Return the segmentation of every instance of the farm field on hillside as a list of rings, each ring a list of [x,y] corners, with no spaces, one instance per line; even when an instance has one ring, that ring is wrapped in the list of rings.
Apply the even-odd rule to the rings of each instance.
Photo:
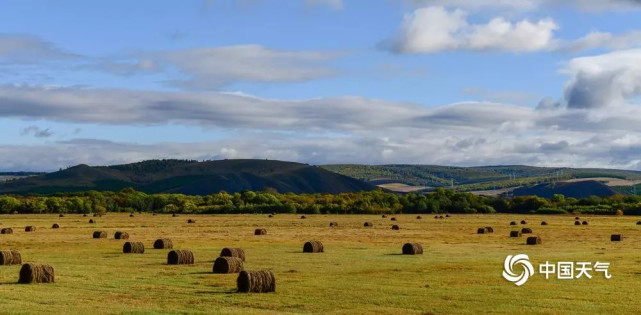
[[[329,313],[471,313],[639,313],[641,309],[636,298],[641,277],[641,226],[635,225],[639,217],[623,216],[584,216],[590,225],[574,226],[574,216],[508,215],[456,215],[443,219],[434,219],[432,215],[423,215],[419,221],[415,215],[395,215],[396,221],[372,215],[308,215],[304,220],[298,215],[279,214],[272,218],[262,215],[165,215],[109,213],[103,217],[95,218],[72,214],[60,219],[57,215],[0,215],[1,227],[13,227],[14,234],[0,235],[0,250],[15,249],[20,251],[24,262],[48,263],[55,268],[55,284],[17,284],[20,265],[0,266],[0,313],[63,313],[73,309],[75,313]],[[501,276],[506,255],[527,254],[535,266],[546,261],[610,262],[611,279],[607,280],[595,272],[592,279],[562,280],[548,279],[537,273],[519,288]],[[245,249],[247,270],[272,269],[276,278],[276,292],[260,294],[236,293],[236,274],[212,274],[212,265],[223,247],[237,247]],[[194,251],[195,265],[166,265],[167,250],[154,250],[152,243],[162,237],[173,239],[174,248]],[[142,241],[145,246],[145,254],[122,254],[123,240],[114,240],[115,231],[128,231],[131,241]],[[526,246],[524,237],[509,238],[510,231],[528,226],[542,241],[542,245]],[[401,247],[408,242],[422,243],[424,255],[401,255]],[[320,240],[326,249],[324,253],[302,253],[303,242]],[[92,239],[92,233],[98,230],[107,231],[108,239]],[[477,234],[477,227],[493,226],[493,234]],[[610,242],[610,234],[623,233],[623,242]],[[267,235],[254,236],[255,228],[266,228]],[[510,221],[528,221],[525,225],[509,226]],[[24,232],[26,225],[36,226],[36,232]],[[391,229],[393,223],[401,227],[397,232]],[[61,229],[51,229],[52,223],[58,223]],[[374,227],[363,227],[364,222],[372,222]],[[329,227],[329,222],[338,222],[338,227]],[[88,219],[97,219],[95,224],[89,224]]]

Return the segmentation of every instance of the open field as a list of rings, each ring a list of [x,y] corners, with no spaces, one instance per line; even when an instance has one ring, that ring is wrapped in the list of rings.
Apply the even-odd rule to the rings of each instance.
[[[183,215],[179,216],[139,214],[131,218],[126,214],[111,213],[97,219],[97,224],[88,224],[89,218],[71,214],[61,219],[54,215],[0,215],[1,227],[14,227],[14,234],[0,236],[0,249],[16,249],[22,252],[23,261],[47,263],[55,267],[56,284],[16,285],[20,266],[0,266],[0,313],[272,313],[398,313],[640,313],[641,307],[637,301],[641,277],[641,226],[636,225],[637,217],[582,217],[590,222],[590,226],[573,226],[574,216],[488,215],[456,215],[438,221],[428,214],[418,221],[415,215],[397,215],[397,223],[377,216],[354,215],[346,216],[307,215],[307,219],[300,219],[298,215],[276,215],[273,219],[263,215]],[[545,261],[570,261],[611,262],[612,279],[606,280],[598,273],[590,280],[547,280],[538,273],[520,288],[501,277],[505,255],[527,253],[535,266]],[[277,293],[257,294],[236,294],[236,274],[220,275],[211,273],[212,263],[223,247],[240,247],[245,249],[247,257],[246,270],[271,269],[277,276]],[[195,255],[196,265],[166,266],[167,250],[154,250],[151,243],[160,236],[173,239],[175,249],[191,249]],[[508,222],[522,219],[544,240],[541,246],[525,246],[525,238],[507,238],[512,228]],[[114,231],[128,231],[131,241],[143,241],[146,247],[144,254],[122,254],[123,240],[113,240]],[[325,254],[302,254],[302,244],[310,239],[324,242]],[[407,242],[422,242],[425,255],[400,256],[402,245]],[[108,239],[91,239],[95,229],[109,232]],[[492,225],[494,234],[477,235],[476,228]],[[622,233],[626,239],[618,244],[610,242],[611,233]],[[267,228],[267,236],[253,236],[256,227]],[[36,225],[37,231],[29,233],[23,232],[26,225]],[[374,228],[363,228],[364,221],[374,222]],[[391,231],[391,224],[400,224],[401,231]],[[327,227],[330,221],[338,222],[339,228]],[[186,224],[188,218],[196,219],[196,224]],[[62,227],[56,230],[50,228],[54,222]],[[548,226],[539,226],[541,220],[548,221]]]

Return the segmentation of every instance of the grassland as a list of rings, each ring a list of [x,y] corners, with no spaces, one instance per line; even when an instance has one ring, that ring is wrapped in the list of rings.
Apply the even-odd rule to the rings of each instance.
[[[590,222],[590,226],[573,226],[574,218],[569,216],[455,215],[448,219],[436,220],[426,214],[421,221],[410,215],[399,215],[397,223],[377,216],[340,216],[310,215],[304,220],[295,215],[276,215],[273,219],[263,215],[183,215],[179,216],[139,214],[131,218],[126,214],[110,213],[91,224],[81,215],[68,215],[62,219],[52,215],[0,215],[1,227],[14,227],[15,234],[0,236],[0,249],[19,249],[25,261],[48,263],[56,268],[56,284],[16,285],[20,266],[0,266],[0,313],[225,313],[377,313],[381,314],[434,313],[640,313],[641,307],[637,301],[641,279],[641,226],[636,226],[636,217],[583,217]],[[541,275],[536,275],[522,287],[517,287],[501,277],[505,255],[527,253],[535,265],[546,261],[611,261],[611,281],[597,275],[591,280],[547,280]],[[241,294],[235,292],[236,275],[216,275],[211,273],[213,261],[225,246],[243,247],[247,254],[246,269],[272,269],[277,277],[277,292],[265,294]],[[165,264],[167,251],[150,249],[153,241],[161,236],[174,239],[175,248],[193,250],[197,264],[189,266],[169,266]],[[542,236],[543,245],[526,247],[524,238],[512,239],[507,237],[511,228],[508,222],[526,219],[536,235]],[[118,230],[130,232],[131,240],[144,242],[147,248],[143,255],[122,254],[122,241],[113,239],[113,233]],[[409,241],[422,243],[426,254],[415,256],[400,256],[402,244]],[[327,252],[320,254],[303,254],[302,245],[307,240],[321,240]],[[495,234],[476,235],[476,228],[493,225]],[[91,239],[93,230],[109,231],[109,239]],[[622,243],[610,243],[609,235],[616,232],[626,237]],[[264,226],[269,233],[264,236],[253,236],[253,229]],[[22,230],[25,225],[37,225],[37,232],[27,233]],[[361,227],[364,221],[375,222],[374,228]],[[338,221],[339,228],[328,228],[329,221]],[[392,223],[400,225],[401,231],[390,230]],[[49,229],[54,222],[62,225],[59,230]],[[186,224],[188,218],[196,219],[196,224]],[[549,226],[539,226],[541,220],[547,221]]]

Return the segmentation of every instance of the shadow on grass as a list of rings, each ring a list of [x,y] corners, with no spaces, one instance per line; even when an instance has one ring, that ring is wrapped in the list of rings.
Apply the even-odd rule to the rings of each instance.
[[[199,294],[207,295],[216,294],[221,294],[228,295],[240,293],[235,289],[228,289],[230,290],[218,291],[197,291],[194,293]]]
[[[405,254],[399,253],[390,253],[386,254],[383,255],[387,256],[402,256]],[[414,256],[412,255],[406,255],[409,256]]]

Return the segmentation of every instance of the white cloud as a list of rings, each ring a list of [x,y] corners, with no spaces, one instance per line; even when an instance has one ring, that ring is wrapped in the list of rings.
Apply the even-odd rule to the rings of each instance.
[[[553,49],[555,47],[554,32],[559,26],[550,18],[534,21],[525,19],[515,22],[511,22],[501,17],[492,18],[488,23],[470,24],[467,20],[467,13],[458,9],[450,10],[444,7],[436,7],[417,8],[414,12],[405,15],[400,32],[391,43],[391,49],[400,53],[431,53],[450,50],[498,51],[521,52],[530,52]]]
[[[594,49],[603,48],[610,50],[618,50],[641,46],[641,31],[632,31],[618,35],[607,32],[600,32],[596,31],[588,34],[581,38],[567,44],[565,50],[572,52],[576,52]]]

